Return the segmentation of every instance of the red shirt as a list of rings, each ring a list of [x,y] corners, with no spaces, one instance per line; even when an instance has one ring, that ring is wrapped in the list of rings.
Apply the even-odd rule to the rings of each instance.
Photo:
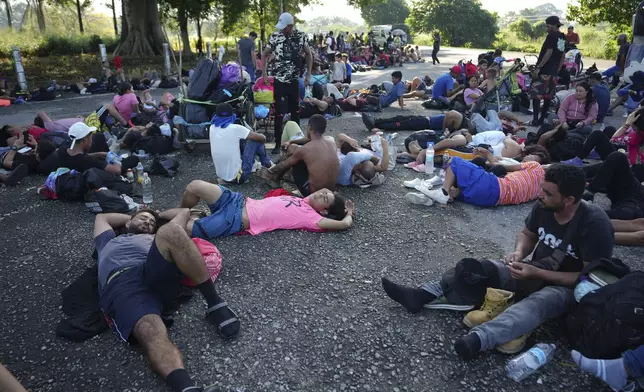
[[[113,60],[114,62],[114,64],[117,69],[121,68],[121,57],[119,56],[115,56]]]
[[[42,134],[47,132],[47,130],[43,128],[38,127],[34,125],[32,125],[28,130],[29,134],[38,142]]]
[[[566,34],[566,38],[567,42],[572,43],[578,43],[580,39],[578,34],[574,32],[570,33],[568,33]]]

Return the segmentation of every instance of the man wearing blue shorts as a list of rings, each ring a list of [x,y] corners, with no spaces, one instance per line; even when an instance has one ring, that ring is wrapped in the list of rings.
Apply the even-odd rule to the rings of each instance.
[[[98,255],[98,270],[100,305],[113,329],[123,341],[136,342],[141,346],[154,371],[160,375],[174,392],[205,392],[213,389],[198,387],[185,369],[180,352],[170,340],[162,317],[164,306],[175,299],[183,278],[188,277],[200,291],[207,303],[206,320],[215,327],[223,338],[232,338],[239,333],[240,323],[235,314],[218,294],[206,268],[202,254],[183,229],[190,216],[190,209],[177,210],[172,221],[158,228],[158,215],[150,210],[141,210],[133,216],[121,214],[99,214],[96,218],[94,228],[94,240]],[[118,236],[114,230],[125,228],[126,233]]]

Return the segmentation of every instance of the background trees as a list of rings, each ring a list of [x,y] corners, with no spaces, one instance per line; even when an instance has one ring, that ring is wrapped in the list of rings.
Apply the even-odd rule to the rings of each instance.
[[[383,2],[361,7],[360,9],[362,17],[368,25],[377,25],[403,23],[409,15],[410,11],[409,8],[404,0],[386,0]]]

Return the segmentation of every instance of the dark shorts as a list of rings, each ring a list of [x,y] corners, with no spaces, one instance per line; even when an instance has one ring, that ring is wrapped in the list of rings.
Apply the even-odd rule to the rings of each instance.
[[[298,188],[303,197],[307,197],[312,193],[309,181],[309,174],[307,166],[304,162],[301,161],[292,167],[292,174],[295,184]]]
[[[429,128],[430,130],[439,131],[444,131],[443,127],[445,116],[444,114],[441,115],[431,116],[429,120]]]
[[[450,166],[456,178],[456,181],[461,192],[458,198],[470,204],[482,207],[489,207],[496,206],[499,201],[500,195],[500,188],[498,179],[494,174],[487,172],[482,168],[468,161],[464,160],[459,157],[453,157],[450,162]]]
[[[404,142],[406,150],[409,152],[411,152],[409,149],[409,144],[416,140],[421,148],[426,148],[428,143],[432,143],[436,144],[441,140],[440,136],[436,132],[429,130],[431,131],[421,131],[415,132],[406,138]]]
[[[532,99],[551,99],[555,96],[556,92],[556,77],[550,75],[540,74],[537,80],[532,82],[530,89],[530,95]]]
[[[153,242],[145,262],[131,267],[111,272],[106,285],[100,299],[100,306],[104,313],[109,317],[111,326],[123,341],[128,341],[135,325],[144,315],[156,315],[160,317],[163,313],[164,305],[170,303],[175,299],[180,288],[180,284],[184,276],[175,264],[165,259],[157,248],[156,242]]]
[[[243,211],[244,199],[241,193],[231,191],[227,188],[219,185],[223,193],[216,203],[209,206],[211,215],[194,222],[192,233],[192,237],[210,240],[215,238],[224,237],[236,234],[243,230],[242,211]]]

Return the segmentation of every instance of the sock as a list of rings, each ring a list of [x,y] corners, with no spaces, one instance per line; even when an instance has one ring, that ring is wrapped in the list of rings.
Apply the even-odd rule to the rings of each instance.
[[[628,381],[628,376],[624,364],[623,358],[608,360],[590,359],[585,357],[580,353],[573,350],[572,353],[572,357],[575,363],[584,371],[592,374],[607,383],[608,385],[616,390],[619,390],[625,387]]]
[[[533,120],[535,123],[539,120],[540,106],[540,100],[538,99],[534,99],[532,100],[533,108]]]
[[[437,297],[429,292],[419,288],[406,287],[392,282],[385,278],[382,278],[383,289],[390,298],[404,306],[407,310],[413,313],[416,313],[420,311],[424,305],[436,299]]]
[[[195,387],[195,383],[190,376],[186,370],[181,368],[173,371],[168,375],[166,379],[166,383],[170,386],[173,391],[178,392],[196,392],[200,390],[200,388]]]
[[[217,293],[213,282],[210,277],[208,280],[196,286],[202,294],[205,299],[209,308],[216,305],[222,301],[222,300]]]

